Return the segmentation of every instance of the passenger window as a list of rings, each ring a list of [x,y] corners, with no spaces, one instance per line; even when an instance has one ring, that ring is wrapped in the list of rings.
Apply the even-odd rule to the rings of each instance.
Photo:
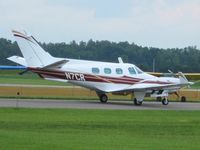
[[[111,74],[111,69],[109,68],[104,68],[104,73],[107,74]]]
[[[133,67],[129,67],[128,69],[130,74],[132,75],[136,74],[136,72],[134,68]]]
[[[120,68],[116,68],[116,73],[119,74],[123,74],[123,70]]]
[[[92,68],[92,73],[97,74],[99,74],[100,71],[99,68]]]

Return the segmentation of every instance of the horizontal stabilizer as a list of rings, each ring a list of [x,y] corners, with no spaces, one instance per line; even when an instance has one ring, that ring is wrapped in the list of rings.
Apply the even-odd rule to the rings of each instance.
[[[24,58],[19,56],[13,56],[6,58],[11,61],[21,65],[27,67],[27,64]]]

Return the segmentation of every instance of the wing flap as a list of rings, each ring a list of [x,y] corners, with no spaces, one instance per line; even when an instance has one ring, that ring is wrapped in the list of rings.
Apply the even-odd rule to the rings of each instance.
[[[136,84],[129,87],[128,89],[139,90],[154,90],[167,88],[180,86],[180,84],[165,84],[163,85],[159,84],[155,84],[143,83],[139,83],[141,84]]]
[[[156,84],[142,83],[138,83],[140,84],[135,84],[128,87],[124,88],[107,89],[106,92],[118,92],[133,91],[139,91],[154,90],[158,90],[162,89],[164,90],[168,88],[177,88],[181,86],[183,86],[183,84],[163,84],[165,85]]]

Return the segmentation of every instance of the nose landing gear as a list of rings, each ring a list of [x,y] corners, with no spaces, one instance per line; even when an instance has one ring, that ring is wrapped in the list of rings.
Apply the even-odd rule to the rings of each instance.
[[[162,99],[162,104],[164,105],[168,105],[169,103],[168,99],[166,98],[168,97],[166,97]]]

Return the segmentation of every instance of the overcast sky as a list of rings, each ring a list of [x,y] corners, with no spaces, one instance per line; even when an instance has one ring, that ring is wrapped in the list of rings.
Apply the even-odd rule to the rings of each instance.
[[[151,47],[168,48],[174,48],[179,47],[179,48],[196,45],[200,49],[200,0],[97,0],[19,0],[0,0],[0,37],[7,38],[13,40],[10,30],[15,29],[26,30],[41,42],[64,42],[68,43],[73,40],[80,41],[87,41],[90,39],[97,40],[124,41],[133,42],[139,45]]]

